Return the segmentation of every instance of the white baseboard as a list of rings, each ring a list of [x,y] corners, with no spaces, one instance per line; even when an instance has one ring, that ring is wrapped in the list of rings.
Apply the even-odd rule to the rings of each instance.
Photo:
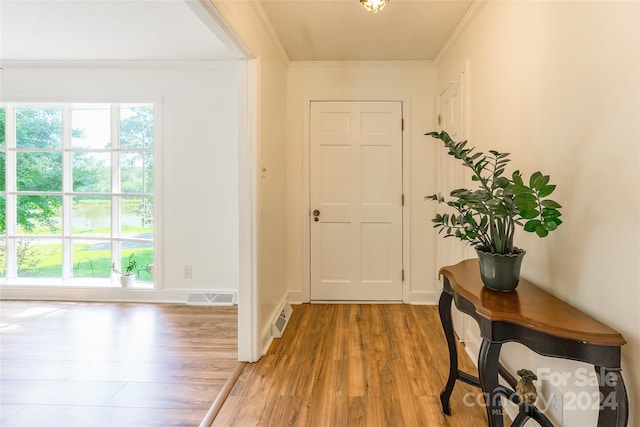
[[[289,291],[288,294],[288,300],[290,304],[294,305],[298,305],[311,302],[308,300],[307,296],[306,298],[303,291]]]
[[[0,299],[23,300],[51,300],[99,302],[115,302],[168,303],[186,303],[189,293],[201,291],[212,292],[234,292],[234,301],[238,301],[238,290],[215,289],[197,290],[189,289],[181,290],[131,289],[125,289],[117,287],[111,288],[76,288],[33,286],[21,286],[19,287],[3,287],[0,291]]]
[[[262,332],[261,339],[261,357],[267,353],[271,344],[274,339],[272,335],[271,334],[271,322],[269,322],[265,327]]]
[[[475,334],[467,332],[465,342],[465,350],[476,367],[477,367],[478,357],[481,344],[481,338]]]
[[[406,301],[406,303],[414,305],[436,305],[440,296],[440,292],[430,291],[410,291],[409,294],[409,301]]]
[[[279,315],[283,311],[284,306],[288,304],[288,299],[286,295],[280,303],[272,313],[267,317],[269,320],[263,327],[261,334],[261,345],[262,351],[261,355],[266,354],[273,340],[272,331],[272,323]]]

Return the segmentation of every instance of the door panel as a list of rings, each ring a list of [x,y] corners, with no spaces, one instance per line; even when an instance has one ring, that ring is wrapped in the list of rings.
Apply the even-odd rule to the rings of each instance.
[[[392,255],[389,250],[393,243],[392,234],[393,230],[389,223],[362,223],[362,243],[361,247],[362,255],[362,266],[361,277],[363,282],[384,282],[391,283],[393,274],[390,262]]]
[[[312,102],[310,128],[310,184],[311,300],[402,300],[402,135],[401,122],[402,114],[400,102]],[[316,209],[319,215],[312,214]]]

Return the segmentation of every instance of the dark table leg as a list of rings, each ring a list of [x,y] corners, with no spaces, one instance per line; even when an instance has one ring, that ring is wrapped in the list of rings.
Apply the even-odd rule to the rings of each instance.
[[[478,367],[480,384],[485,401],[489,427],[503,427],[503,412],[501,402],[500,394],[496,392],[499,385],[498,378],[499,365],[498,359],[502,343],[493,343],[483,339],[479,354]]]
[[[554,427],[550,420],[536,408],[532,406],[525,404],[521,404],[520,411],[517,417],[515,418],[510,427],[524,427],[529,419],[535,420],[542,427]]]
[[[600,408],[597,427],[626,427],[628,422],[628,414],[629,410],[628,399],[623,379],[620,370],[612,370],[602,367],[594,366],[598,378],[600,395]]]
[[[525,412],[519,412],[519,413],[513,421],[513,422],[510,427],[521,427],[525,426],[525,422],[526,424],[530,418],[528,414]]]
[[[457,378],[458,368],[458,359],[456,341],[453,328],[451,311],[452,299],[452,295],[443,290],[439,300],[439,313],[442,326],[446,337],[449,353],[449,374],[447,382],[440,394],[440,398],[442,406],[443,413],[447,415],[451,415],[450,402],[450,398]]]

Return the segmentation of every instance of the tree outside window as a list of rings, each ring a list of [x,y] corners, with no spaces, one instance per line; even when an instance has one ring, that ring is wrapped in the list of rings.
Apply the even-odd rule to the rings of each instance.
[[[133,252],[141,269],[139,279],[151,281],[148,266],[153,264],[153,169],[154,114],[152,104],[62,104],[52,106],[8,105],[0,108],[0,275],[12,279],[21,277],[70,279],[80,277],[102,279],[111,278],[111,264],[118,265]],[[14,165],[15,175],[4,179],[8,164]],[[13,126],[8,133],[6,125]]]

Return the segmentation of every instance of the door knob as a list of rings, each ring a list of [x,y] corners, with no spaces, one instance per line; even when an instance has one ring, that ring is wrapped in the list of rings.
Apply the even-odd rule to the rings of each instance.
[[[320,215],[320,211],[317,209],[316,208],[313,212],[313,214],[316,218],[317,217]]]

